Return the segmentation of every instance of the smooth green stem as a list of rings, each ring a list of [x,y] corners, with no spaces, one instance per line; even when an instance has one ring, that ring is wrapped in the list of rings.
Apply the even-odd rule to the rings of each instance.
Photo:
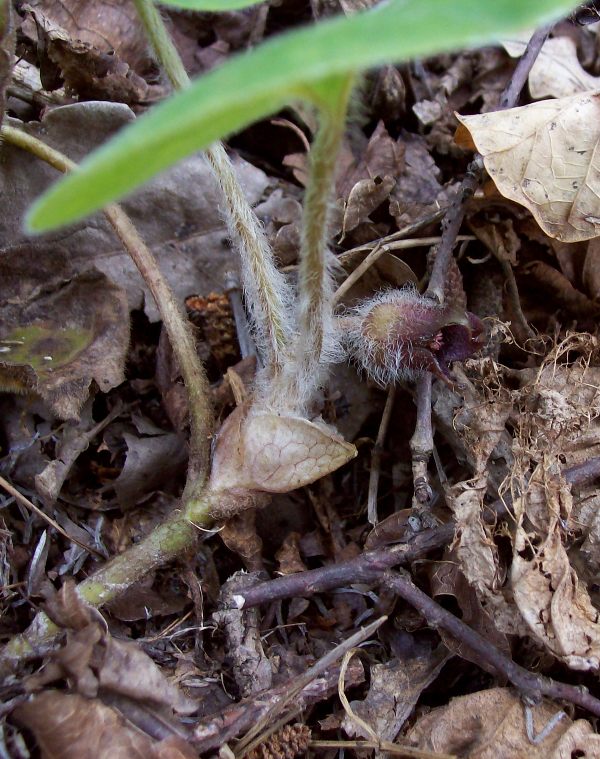
[[[192,333],[182,308],[161,272],[154,256],[142,239],[129,218],[118,205],[112,204],[104,209],[105,215],[125,248],[136,265],[155,300],[180,367],[189,398],[191,431],[190,440],[190,450],[186,495],[196,495],[201,492],[208,472],[210,443],[213,422],[208,381],[196,350]],[[40,140],[18,129],[4,125],[0,131],[6,141],[35,155],[61,172],[76,171],[78,165],[58,151],[51,148]]]
[[[240,185],[230,160],[222,144],[218,142],[205,151],[205,156],[221,188],[225,207],[225,214],[231,236],[237,244],[241,255],[242,277],[253,319],[256,339],[261,353],[271,371],[276,374],[280,371],[290,345],[292,330],[289,308],[291,301],[291,293],[285,279],[276,267],[273,254],[261,224],[250,206]],[[157,58],[175,90],[180,90],[189,86],[190,81],[184,66],[159,13],[151,0],[134,0],[138,14]]]

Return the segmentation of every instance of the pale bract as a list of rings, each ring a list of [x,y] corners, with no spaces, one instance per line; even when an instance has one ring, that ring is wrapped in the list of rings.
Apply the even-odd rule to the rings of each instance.
[[[284,493],[309,484],[334,471],[355,457],[357,452],[355,446],[346,442],[331,428],[321,421],[310,421],[305,418],[251,410],[240,407],[227,418],[220,431],[215,446],[210,484],[211,491],[229,491],[235,493],[261,492],[274,493]]]
[[[477,149],[483,156],[485,167],[501,194],[529,209],[540,226],[551,237],[566,242],[575,242],[600,236],[600,151],[598,145],[600,134],[600,92],[588,92],[566,98],[539,102],[518,108],[480,115],[456,117],[468,131]]]

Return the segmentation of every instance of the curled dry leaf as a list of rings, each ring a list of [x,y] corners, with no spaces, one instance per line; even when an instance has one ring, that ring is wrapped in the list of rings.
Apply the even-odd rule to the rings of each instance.
[[[528,732],[525,707],[517,693],[505,688],[494,688],[453,699],[448,705],[434,709],[419,719],[406,737],[407,744],[424,751],[459,755],[464,759],[558,759],[581,756],[594,757],[600,754],[600,737],[586,720],[573,721],[553,702],[546,700],[531,708],[532,730]]]
[[[77,694],[67,694],[57,691],[47,691],[31,698],[15,710],[16,719],[33,732],[41,749],[43,759],[58,757],[65,759],[192,759],[198,755],[180,738],[170,737],[158,742],[126,722],[122,716],[98,700],[91,700]]]
[[[600,93],[588,92],[558,100],[538,102],[518,108],[478,115],[457,117],[469,133],[477,149],[482,155],[487,170],[501,194],[529,209],[538,223],[549,236],[565,242],[574,242],[600,236],[600,152],[597,147],[600,134]],[[458,140],[463,142],[464,132],[459,130]]]
[[[250,410],[240,406],[227,419],[219,432],[214,453],[210,485],[212,491],[231,491],[240,493],[256,491],[275,493],[284,493],[311,483],[334,471],[357,455],[356,448],[342,439],[333,429],[319,421],[312,422],[304,418]]]
[[[132,0],[101,0],[91,3],[86,0],[31,0],[28,6],[46,19],[48,24],[62,27],[71,38],[90,45],[107,54],[113,53],[126,62],[133,68],[140,70],[148,66],[150,58],[148,54],[148,44],[142,25],[138,23],[136,10]]]
[[[522,497],[515,499],[513,508],[518,521],[515,537],[511,578],[515,602],[532,635],[557,657],[566,662],[571,668],[581,670],[598,669],[600,665],[600,634],[599,613],[593,606],[587,591],[579,581],[576,571],[571,567],[563,539],[564,526],[573,506],[569,487],[562,477],[554,475],[541,463],[533,474]]]
[[[560,98],[600,88],[600,77],[591,76],[579,63],[576,45],[573,39],[566,37],[557,37],[546,40],[530,72],[528,81],[530,94],[536,100],[548,97]],[[527,46],[528,39],[515,39],[501,41],[504,47],[511,57],[518,58],[523,54]]]

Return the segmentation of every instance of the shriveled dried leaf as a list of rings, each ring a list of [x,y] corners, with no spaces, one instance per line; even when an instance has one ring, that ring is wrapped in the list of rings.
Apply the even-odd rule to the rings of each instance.
[[[227,418],[218,435],[214,453],[210,484],[212,491],[259,491],[275,493],[287,492],[311,483],[332,472],[356,456],[356,448],[344,440],[322,422],[312,422],[301,417],[287,416],[252,411],[239,407]]]
[[[351,709],[374,730],[380,740],[394,741],[404,723],[410,716],[423,691],[434,681],[449,657],[447,649],[442,645],[432,650],[429,644],[425,643],[414,650],[406,651],[386,663],[373,665],[370,670],[370,687],[364,700],[351,702]],[[351,737],[359,736],[365,738],[370,738],[347,713],[343,723],[344,730]]]
[[[565,757],[582,756],[597,757],[600,753],[600,736],[595,733],[593,727],[585,720],[572,721],[555,703],[545,699],[541,704],[531,707],[533,720],[533,734],[528,735],[524,705],[515,691],[502,688],[494,688],[454,699],[446,706],[437,708],[420,718],[406,736],[407,744],[425,751],[459,755],[465,759],[561,759]]]
[[[151,86],[114,52],[105,52],[80,39],[74,39],[61,27],[55,24],[40,11],[30,7],[29,11],[34,19],[37,36],[37,49],[40,59],[40,72],[47,89],[56,89],[63,84],[67,94],[74,94],[85,100],[104,100],[133,104],[146,103],[158,97],[162,92],[161,86]]]
[[[536,100],[548,97],[560,98],[600,88],[600,77],[591,76],[581,65],[578,59],[575,41],[569,37],[555,37],[545,41],[533,65],[528,79],[530,95]],[[502,44],[511,57],[520,57],[524,52],[527,46],[528,39],[521,39],[516,38],[503,40]]]
[[[480,115],[457,117],[471,135],[477,149],[483,156],[486,169],[502,194],[529,209],[540,226],[551,237],[567,242],[589,239],[600,235],[600,153],[597,148],[599,129],[600,93],[588,92],[556,100],[539,102],[517,108]]]
[[[369,220],[369,216],[382,202],[388,198],[397,180],[390,176],[378,177],[359,180],[350,191],[347,202],[343,220],[342,231],[343,236],[363,222]]]
[[[283,575],[306,571],[307,568],[302,559],[300,551],[300,534],[297,532],[291,532],[286,537],[283,543],[275,555],[279,565],[279,573]]]
[[[600,614],[592,605],[587,591],[579,581],[577,574],[570,564],[566,548],[563,543],[563,520],[568,520],[573,506],[569,488],[562,477],[554,475],[547,465],[540,464],[532,475],[522,496],[514,500],[513,508],[518,521],[514,542],[514,552],[511,570],[511,583],[515,602],[534,637],[571,668],[581,670],[598,669],[600,665]]]
[[[68,694],[57,691],[48,691],[32,697],[14,711],[16,719],[33,732],[41,749],[43,759],[54,759],[58,757],[65,759],[194,759],[198,754],[181,739],[169,738],[158,742],[130,725],[115,711],[98,700],[91,700],[77,694]]]
[[[47,19],[48,23],[63,28],[71,39],[80,41],[94,47],[104,53],[114,53],[136,70],[143,70],[149,64],[148,44],[143,28],[138,19],[133,0],[101,0],[92,4],[85,0],[30,0],[28,6]]]
[[[66,644],[53,655],[54,673],[51,681],[41,673],[41,678],[29,680],[30,688],[64,677],[68,678],[79,692],[89,697],[95,696],[102,691],[118,694],[134,700],[146,702],[185,714],[195,711],[197,705],[185,696],[174,684],[170,683],[154,661],[133,641],[117,640],[110,635],[102,618],[96,610],[87,606],[76,593],[74,582],[66,582],[58,595],[49,606],[48,611],[53,620],[68,631]]]
[[[4,390],[36,393],[46,402],[57,416],[63,419],[75,419],[88,396],[92,379],[104,393],[124,381],[124,363],[129,337],[129,314],[125,293],[101,273],[91,270],[73,277],[73,269],[66,257],[41,260],[34,249],[25,248],[5,253],[0,260],[0,275],[3,281],[3,298],[0,307],[0,380]]]
[[[177,476],[184,468],[187,458],[187,446],[184,438],[179,433],[156,430],[161,434],[145,435],[134,435],[124,431],[123,438],[127,446],[127,454],[123,468],[115,482],[114,486],[120,508],[125,509],[133,507],[144,497]]]

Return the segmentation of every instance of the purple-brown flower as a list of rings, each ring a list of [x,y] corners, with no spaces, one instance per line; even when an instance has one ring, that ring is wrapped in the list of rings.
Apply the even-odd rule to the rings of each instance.
[[[348,330],[345,336],[353,359],[359,363],[367,373],[384,386],[401,379],[414,379],[424,371],[429,371],[447,383],[451,383],[450,364],[454,361],[463,360],[480,350],[483,345],[484,328],[480,319],[473,314],[450,303],[441,305],[434,300],[420,294],[412,287],[382,293],[360,304],[347,322]]]

